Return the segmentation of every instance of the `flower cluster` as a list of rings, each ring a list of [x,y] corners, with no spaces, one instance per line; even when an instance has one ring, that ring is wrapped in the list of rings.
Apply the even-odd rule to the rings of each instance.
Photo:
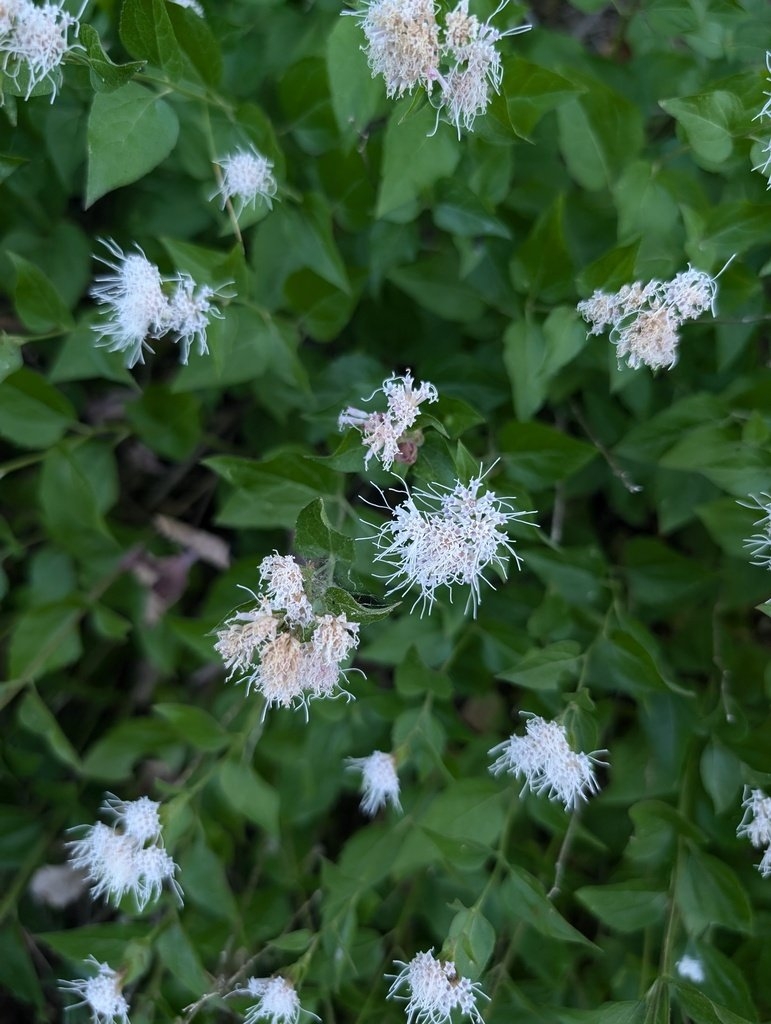
[[[86,978],[60,981],[59,986],[62,990],[81,997],[81,1001],[72,1006],[88,1006],[91,1013],[92,1024],[129,1024],[127,1001],[121,991],[121,976],[105,963],[101,963],[92,956],[84,962],[97,969],[97,975]]]
[[[768,176],[768,188],[771,188],[771,138],[761,150],[766,159],[762,163],[753,168]],[[754,119],[771,118],[771,92],[765,92],[764,94],[767,98],[765,104]],[[771,51],[766,51],[766,66],[770,76],[771,74]],[[771,85],[771,77],[767,80]]]
[[[349,407],[342,411],[338,418],[338,429],[353,427],[361,432],[363,445],[368,449],[365,458],[365,467],[373,456],[378,458],[386,470],[390,470],[394,462],[414,462],[418,445],[421,439],[419,432],[408,433],[418,417],[422,402],[436,403],[438,396],[437,388],[429,382],[424,382],[415,388],[411,373],[408,369],[404,376],[393,375],[385,380],[380,388],[361,401],[369,401],[380,392],[386,396],[387,406],[385,411],[367,412],[354,407]]]
[[[246,206],[254,207],[258,199],[264,200],[268,208],[272,208],[272,198],[277,194],[277,184],[273,172],[273,162],[258,152],[254,145],[247,149],[240,148],[216,161],[222,172],[221,185],[210,198],[221,197],[223,210],[229,200],[235,200],[235,212],[238,217]]]
[[[765,848],[760,862],[757,866],[763,878],[771,877],[771,799],[761,789],[745,790],[743,802],[744,815],[737,829],[737,836],[748,838],[755,848]]]
[[[234,990],[234,995],[248,995],[256,998],[257,1002],[247,1010],[243,1024],[256,1024],[261,1020],[266,1020],[271,1024],[296,1024],[302,1012],[319,1020],[316,1015],[302,1008],[296,991],[292,983],[280,975],[269,978],[249,978],[246,987]]]
[[[78,33],[80,20],[86,0],[76,16],[66,12],[61,3],[45,3],[41,7],[29,0],[5,0],[0,5],[0,66],[25,92],[25,100],[29,98],[35,88],[47,81],[51,87],[51,103],[55,100],[61,80],[60,66],[65,56],[79,45],[69,41],[70,32]]]
[[[491,749],[489,754],[499,754],[489,770],[497,775],[503,772],[524,777],[524,789],[529,787],[536,794],[546,793],[549,799],[563,801],[566,811],[577,808],[579,800],[585,800],[600,789],[593,770],[596,764],[606,764],[595,757],[596,752],[589,754],[574,751],[569,745],[565,728],[557,721],[548,721],[538,716],[528,715],[525,736],[512,734],[507,740]]]
[[[762,492],[759,496],[753,495],[749,496],[753,504],[739,503],[746,507],[761,511],[763,515],[754,522],[754,526],[760,527],[760,531],[744,540],[744,546],[748,548],[752,556],[752,564],[771,569],[771,495]]]
[[[361,811],[371,817],[390,802],[396,810],[401,810],[399,795],[400,788],[394,755],[375,750],[371,755],[359,758],[347,758],[347,766],[362,772],[362,790]]]
[[[265,557],[260,566],[261,589],[257,594],[250,591],[255,600],[255,607],[232,616],[217,633],[215,648],[221,656],[231,677],[238,673],[247,683],[247,693],[254,689],[264,696],[266,712],[271,705],[283,707],[301,706],[306,708],[310,700],[347,694],[340,686],[340,678],[345,676],[342,664],[358,643],[359,624],[348,620],[345,615],[316,614],[306,594],[302,569],[292,556],[276,555]]]
[[[366,50],[373,77],[379,74],[384,77],[388,97],[399,97],[417,87],[425,88],[439,115],[456,127],[459,137],[462,128],[471,131],[476,117],[484,113],[490,101],[492,90],[499,91],[502,77],[502,62],[496,45],[502,38],[527,31],[532,26],[526,25],[502,31],[491,26],[491,19],[505,7],[508,0],[503,0],[492,16],[485,23],[469,12],[469,0],[460,0],[454,9],[446,14],[443,27],[437,22],[434,0],[366,0],[364,8],[353,13],[359,20],[366,39]]]
[[[436,485],[428,489],[405,490],[408,498],[394,509],[394,517],[380,527],[375,538],[379,551],[374,560],[391,565],[395,570],[388,578],[391,592],[405,590],[416,584],[419,589],[418,600],[430,611],[436,598],[436,590],[442,586],[467,585],[471,588],[468,601],[475,615],[480,598],[480,582],[488,582],[483,571],[491,564],[498,567],[504,576],[507,562],[504,553],[512,555],[519,569],[521,560],[504,529],[508,523],[534,513],[513,511],[508,499],[499,499],[493,491],[480,492],[483,476],[471,478],[467,486],[458,481],[452,489]]]
[[[145,348],[151,351],[147,338],[158,339],[169,333],[180,346],[180,362],[187,363],[191,347],[195,342],[199,355],[207,354],[207,329],[211,317],[221,318],[221,314],[211,300],[218,293],[209,286],[197,284],[189,274],[180,272],[170,277],[163,277],[156,265],[149,261],[141,249],[127,254],[112,240],[103,240],[104,244],[114,260],[95,257],[114,272],[97,277],[91,292],[94,299],[106,308],[106,320],[94,325],[100,343],[112,351],[125,352],[128,368],[144,361],[143,354]]]
[[[481,1024],[482,1018],[476,1003],[478,995],[486,998],[478,983],[473,983],[467,978],[459,976],[452,961],[443,961],[433,956],[433,950],[419,953],[408,963],[394,961],[402,969],[393,979],[387,998],[407,999],[405,1010],[408,1024],[440,1024],[449,1020],[453,1010],[458,1010],[476,1024]],[[408,986],[409,996],[401,996],[397,991],[404,985]]]
[[[142,911],[149,902],[159,898],[164,882],[168,882],[181,903],[182,890],[175,878],[177,866],[163,846],[159,813],[160,804],[145,797],[132,801],[122,801],[108,792],[102,811],[116,818],[112,827],[100,822],[87,827],[85,837],[69,843],[71,865],[84,871],[92,885],[91,893],[94,898],[103,897],[117,905],[129,891]]]
[[[677,361],[678,327],[686,320],[695,319],[708,309],[713,313],[717,289],[716,278],[689,266],[688,270],[678,274],[670,281],[652,280],[644,285],[640,281],[624,286],[616,293],[608,293],[598,290],[588,299],[578,303],[577,310],[591,326],[590,334],[600,334],[610,325],[610,339],[616,347],[619,362],[625,358],[628,366],[635,369],[644,364],[654,369],[673,367]]]

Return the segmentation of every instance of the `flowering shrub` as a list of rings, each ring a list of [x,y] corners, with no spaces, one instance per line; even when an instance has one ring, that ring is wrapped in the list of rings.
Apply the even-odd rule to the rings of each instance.
[[[260,1023],[473,1024],[752,1024],[771,1015],[765,932],[771,910],[771,750],[769,648],[771,529],[769,14],[766,0],[496,2],[225,0],[0,0],[0,522],[3,653],[0,807],[0,1021],[117,1024]]]

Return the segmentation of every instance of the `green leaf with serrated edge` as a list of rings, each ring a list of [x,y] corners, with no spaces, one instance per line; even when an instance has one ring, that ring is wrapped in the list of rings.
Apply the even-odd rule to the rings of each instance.
[[[651,891],[644,888],[645,883],[641,881],[601,886],[586,886],[576,891],[576,898],[596,917],[611,930],[623,933],[638,931],[661,921],[665,913],[667,905],[667,896],[665,892]]]
[[[536,690],[558,690],[563,682],[577,676],[580,667],[581,647],[577,642],[569,640],[558,641],[543,648],[531,650],[524,655],[515,667],[496,674],[496,677],[523,687]]]
[[[329,521],[323,499],[317,498],[299,512],[296,524],[294,547],[299,554],[306,558],[323,560],[333,556],[350,563],[354,557],[354,541],[335,530]]]
[[[71,329],[73,325],[71,314],[59,296],[47,275],[34,264],[24,258],[13,253],[7,253],[15,271],[15,284],[14,299],[16,310],[21,320],[29,330],[39,333],[47,332],[54,329],[63,330]]]
[[[151,90],[133,81],[112,92],[99,93],[94,96],[88,122],[88,163],[85,207],[89,207],[99,198],[119,187],[140,179],[167,157],[176,144],[179,128],[177,116],[172,107]]]
[[[359,622],[362,626],[389,617],[399,606],[399,602],[387,605],[376,604],[373,598],[370,603],[363,603],[365,599],[363,594],[356,596],[338,587],[333,586],[326,589],[324,593],[324,602],[329,612],[333,614],[345,614],[349,620]]]
[[[90,68],[99,86],[108,89],[118,88],[125,84],[145,67],[144,61],[135,61],[122,64],[115,64],[105,52],[97,32],[89,23],[82,23],[79,32],[79,42],[85,49],[84,59]],[[70,59],[78,60],[81,56],[77,50],[71,55]]]
[[[733,133],[743,128],[743,106],[736,96],[726,91],[717,90],[697,95],[660,100],[661,107],[678,121],[695,153],[709,166],[722,164],[730,155],[733,149]]]
[[[218,722],[207,712],[202,709],[191,705],[170,703],[158,703],[153,705],[153,712],[167,722],[179,738],[197,750],[206,751],[217,751],[226,746],[229,738]]]
[[[279,797],[275,789],[262,780],[249,765],[239,761],[227,760],[220,765],[216,773],[216,777],[224,797],[232,809],[274,836],[278,836]]]
[[[80,766],[80,758],[61,728],[56,718],[34,690],[28,690],[18,708],[18,722],[25,729],[44,740],[55,757],[68,767],[77,770]]]

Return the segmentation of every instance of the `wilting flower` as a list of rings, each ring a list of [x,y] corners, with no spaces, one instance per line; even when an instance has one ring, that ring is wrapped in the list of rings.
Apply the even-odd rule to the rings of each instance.
[[[480,493],[483,478],[481,474],[465,485],[458,481],[452,489],[435,485],[429,489],[405,490],[408,498],[394,509],[393,518],[380,527],[375,539],[380,549],[374,560],[394,567],[394,572],[388,578],[391,592],[408,589],[415,584],[419,589],[418,600],[431,611],[439,586],[466,585],[470,587],[468,602],[475,614],[480,598],[480,583],[488,582],[483,571],[492,564],[505,575],[507,562],[506,553],[512,556],[519,569],[521,560],[504,529],[511,522],[534,513],[514,511],[508,499],[499,499],[493,490]]]
[[[771,569],[771,495],[762,492],[759,496],[749,495],[752,504],[738,502],[743,506],[764,513],[761,517],[754,522],[754,526],[760,527],[760,531],[744,540],[744,546],[748,548],[752,556],[752,564]]]
[[[434,403],[438,398],[437,388],[428,381],[415,388],[412,374],[408,369],[404,376],[393,375],[385,380],[380,388],[363,401],[368,402],[376,395],[381,393],[386,396],[387,406],[385,411],[368,412],[354,407],[348,407],[338,416],[338,426],[341,430],[347,427],[353,427],[361,432],[363,445],[368,449],[365,458],[365,467],[373,456],[378,458],[386,470],[390,470],[394,461],[405,461],[404,446],[410,439],[408,432],[417,419],[422,402]]]
[[[345,615],[316,614],[306,593],[303,571],[293,557],[274,554],[263,559],[260,568],[261,589],[253,594],[255,605],[252,609],[235,613],[217,633],[215,648],[224,661],[229,677],[238,674],[247,686],[247,694],[253,690],[265,697],[265,712],[270,706],[307,708],[309,700],[348,695],[339,682],[347,676],[342,664],[358,644],[359,623],[349,621]]]
[[[66,54],[79,46],[69,42],[69,34],[72,29],[77,36],[80,18],[86,5],[85,0],[76,16],[65,11],[62,4],[49,2],[39,6],[29,0],[5,0],[0,6],[0,54],[3,71],[16,81],[22,73],[26,79],[25,99],[29,98],[35,88],[47,80],[51,86],[51,103],[55,100],[61,79],[59,69]]]
[[[234,990],[233,995],[248,995],[256,998],[257,1002],[247,1010],[243,1024],[255,1024],[263,1019],[271,1024],[296,1024],[302,1012],[318,1020],[317,1016],[301,1007],[299,998],[293,984],[281,975],[270,978],[249,978],[246,987]]]
[[[405,1011],[408,1024],[441,1024],[449,1020],[453,1010],[458,1010],[476,1024],[482,1024],[482,1018],[475,1002],[479,996],[486,998],[479,983],[473,983],[467,978],[459,976],[452,961],[443,961],[433,957],[433,950],[417,954],[409,963],[394,961],[402,969],[396,976],[386,976],[394,979],[387,996],[406,1001]],[[405,985],[409,993],[406,997],[398,992]]]
[[[158,809],[160,804],[144,797],[134,801],[123,801],[108,793],[102,810],[115,818],[114,826],[110,827],[101,822],[85,827],[86,833],[82,839],[69,842],[71,865],[82,870],[92,884],[91,894],[93,898],[103,897],[117,905],[127,893],[132,893],[140,910],[159,898],[163,884],[167,881],[181,903],[182,890],[175,878],[177,866],[163,847]]]
[[[595,765],[606,764],[595,756],[599,751],[589,754],[574,751],[569,745],[565,728],[558,722],[545,720],[539,716],[529,715],[526,724],[526,734],[522,736],[514,734],[490,750],[489,754],[499,754],[489,769],[494,774],[507,773],[525,778],[523,789],[528,788],[538,795],[545,793],[551,799],[563,802],[566,810],[576,809],[580,800],[587,800],[589,795],[599,791],[594,769]]]
[[[347,766],[362,772],[362,790],[361,811],[371,817],[389,803],[397,810],[401,810],[399,795],[399,781],[393,754],[376,751],[365,757],[347,759]]]
[[[59,986],[62,990],[81,997],[81,1001],[72,1006],[87,1006],[91,1013],[92,1024],[129,1024],[128,1004],[121,990],[121,976],[104,963],[100,963],[91,955],[84,963],[97,968],[97,975],[81,979],[60,981]]]
[[[106,346],[109,351],[125,351],[127,368],[144,361],[144,349],[151,350],[147,339],[158,339],[170,332],[180,345],[182,363],[186,364],[192,344],[196,341],[200,355],[207,352],[206,332],[210,317],[221,317],[219,310],[210,302],[216,291],[208,286],[198,286],[189,274],[181,273],[165,278],[139,247],[135,247],[137,251],[126,254],[113,240],[101,240],[114,260],[96,256],[114,273],[98,276],[91,292],[94,299],[106,309],[106,319],[93,326],[99,337],[97,344]]]
[[[219,189],[213,193],[212,197],[221,196],[223,209],[228,200],[235,200],[236,214],[239,215],[246,206],[254,207],[258,199],[263,200],[270,209],[272,205],[272,198],[277,194],[277,184],[273,172],[273,162],[261,154],[253,145],[248,150],[240,148],[216,161],[222,172],[222,179]]]
[[[677,361],[679,340],[678,328],[686,320],[697,318],[708,309],[715,316],[714,305],[717,293],[717,278],[689,266],[688,270],[678,274],[670,281],[652,280],[646,284],[639,282],[623,286],[616,294],[596,290],[591,297],[578,303],[577,310],[591,326],[590,334],[600,334],[610,325],[610,339],[616,347],[619,361],[626,359],[629,367],[637,369],[644,364],[654,369],[672,368]]]
[[[705,976],[703,964],[701,960],[685,953],[675,964],[676,971],[679,976],[695,984],[700,984],[704,982]]]

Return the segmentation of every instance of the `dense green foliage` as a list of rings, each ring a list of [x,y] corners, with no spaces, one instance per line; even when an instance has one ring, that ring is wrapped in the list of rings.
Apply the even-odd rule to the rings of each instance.
[[[392,963],[433,947],[485,990],[485,1022],[742,1024],[771,1017],[771,882],[756,871],[761,853],[737,835],[744,786],[771,787],[768,573],[744,549],[758,514],[738,503],[771,488],[771,393],[766,300],[771,262],[771,201],[758,166],[771,129],[763,108],[771,18],[766,0],[578,0],[509,6],[495,17],[502,28],[533,21],[530,33],[500,40],[504,84],[472,131],[459,136],[420,96],[392,100],[368,68],[361,25],[334,1],[226,0],[206,4],[205,18],[162,0],[96,0],[87,7],[56,98],[5,75],[0,125],[0,493],[5,656],[0,804],[0,1016],[17,1022],[62,1020],[56,979],[78,977],[89,954],[123,972],[132,1023],[241,1020],[245,999],[196,1001],[252,975],[286,974],[324,1023],[403,1021],[404,1005],[385,999]],[[411,593],[388,596],[372,538],[400,481],[369,462],[356,430],[338,431],[337,415],[406,369],[437,386],[440,401],[421,407],[422,441],[414,465],[394,467],[414,486],[449,485],[489,470],[485,484],[535,516],[510,528],[524,566],[484,590],[476,619],[440,591],[429,615]],[[319,606],[363,623],[347,687],[355,700],[314,701],[305,712],[271,708],[225,674],[213,634],[258,585],[257,564],[274,550],[312,565]],[[186,898],[181,909],[168,891],[140,913],[127,897],[118,910],[85,895],[61,910],[32,897],[28,884],[41,865],[63,862],[68,828],[97,820],[104,792],[162,800],[165,839]],[[97,341],[98,308],[89,295],[104,237],[220,291],[207,345],[183,366],[169,337],[132,370]],[[668,372],[620,367],[607,335],[589,335],[575,305],[593,292],[696,268],[714,275],[734,255],[718,282],[717,315],[683,325],[679,362]],[[605,749],[600,792],[574,813],[489,770],[491,748],[522,727],[521,709],[562,721],[577,750]],[[278,195],[235,218],[216,201],[216,159],[250,143],[274,162]],[[398,752],[403,816],[390,807],[370,821],[358,810],[357,776],[344,761],[377,750]],[[694,984],[675,969],[684,954],[699,959],[705,980]],[[227,569],[214,536],[230,546]]]

